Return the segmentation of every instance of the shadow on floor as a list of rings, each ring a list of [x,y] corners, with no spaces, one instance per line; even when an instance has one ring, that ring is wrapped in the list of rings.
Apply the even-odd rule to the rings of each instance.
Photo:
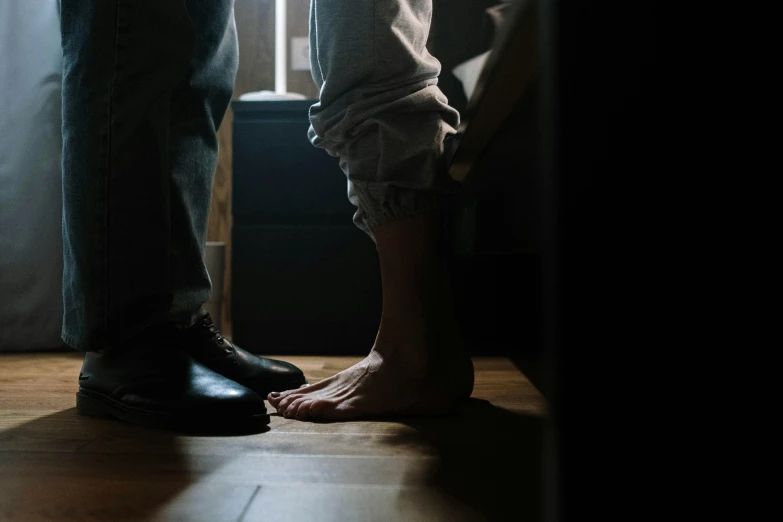
[[[406,419],[401,421],[415,429],[416,433],[400,438],[397,443],[409,443],[411,438],[422,439],[432,446],[439,458],[439,463],[429,478],[428,486],[438,492],[445,502],[462,508],[455,510],[455,519],[474,520],[538,522],[542,517],[542,449],[544,422],[542,417],[515,413],[495,406],[484,400],[470,399],[459,411],[451,415],[435,418]]]
[[[128,425],[117,421],[83,417],[72,408],[30,421],[0,433],[0,520],[9,521],[60,520],[146,520],[161,517],[181,520],[180,514],[208,501],[208,495],[201,494],[193,485],[225,464],[226,458],[192,455],[185,446],[187,439],[180,434]],[[243,498],[236,508],[241,510],[247,499]],[[243,495],[245,492],[226,491]]]
[[[232,452],[216,454],[199,449],[199,440],[169,432],[139,428],[114,421],[82,417],[73,408],[47,415],[0,432],[0,520],[32,522],[38,520],[194,520],[238,520],[254,498],[255,484],[240,484],[225,475],[218,482],[210,477],[238,457]],[[541,521],[541,462],[543,417],[514,413],[481,400],[471,399],[453,414],[437,417],[393,419],[411,428],[384,440],[384,444],[403,446],[421,448],[423,454],[433,455],[432,466],[411,465],[409,477],[402,477],[399,493],[389,499],[400,508],[384,512],[408,514],[401,520],[496,521]],[[306,486],[298,484],[295,497],[307,495]],[[367,488],[361,495],[388,490]]]

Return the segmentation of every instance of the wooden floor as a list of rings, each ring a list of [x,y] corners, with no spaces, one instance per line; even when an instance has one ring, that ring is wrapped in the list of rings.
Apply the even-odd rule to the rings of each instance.
[[[305,423],[273,416],[269,432],[239,437],[182,436],[77,415],[74,405],[81,356],[69,354],[0,355],[0,521],[118,521],[122,520],[245,521],[407,521],[540,520],[541,433],[545,404],[541,395],[508,359],[477,358],[474,397],[458,413],[439,418],[403,418],[392,421],[319,424]],[[312,382],[333,374],[359,360],[352,357],[291,357],[286,359],[300,366]]]

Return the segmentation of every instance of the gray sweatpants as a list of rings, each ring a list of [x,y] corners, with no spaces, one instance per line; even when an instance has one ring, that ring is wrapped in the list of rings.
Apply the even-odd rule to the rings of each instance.
[[[459,122],[459,113],[449,106],[446,98],[437,86],[440,64],[426,49],[432,13],[432,0],[311,0],[310,40],[312,75],[320,90],[319,102],[311,107],[309,138],[314,145],[339,158],[341,167],[348,177],[348,198],[358,209],[354,217],[355,224],[374,238],[372,230],[379,225],[439,208],[446,204],[455,187],[443,162],[444,140],[454,134]]]

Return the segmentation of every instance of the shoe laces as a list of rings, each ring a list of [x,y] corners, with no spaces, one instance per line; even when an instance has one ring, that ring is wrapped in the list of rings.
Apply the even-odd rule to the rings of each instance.
[[[218,343],[218,344],[223,345],[225,341],[225,339],[219,329],[215,326],[213,321],[209,313],[206,313],[203,317],[199,319],[200,325],[207,331],[208,331],[212,339]]]

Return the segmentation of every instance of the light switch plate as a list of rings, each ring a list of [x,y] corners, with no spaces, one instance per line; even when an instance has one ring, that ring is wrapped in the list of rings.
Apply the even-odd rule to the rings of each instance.
[[[297,71],[310,70],[309,51],[309,37],[291,37],[290,55],[291,70]]]

